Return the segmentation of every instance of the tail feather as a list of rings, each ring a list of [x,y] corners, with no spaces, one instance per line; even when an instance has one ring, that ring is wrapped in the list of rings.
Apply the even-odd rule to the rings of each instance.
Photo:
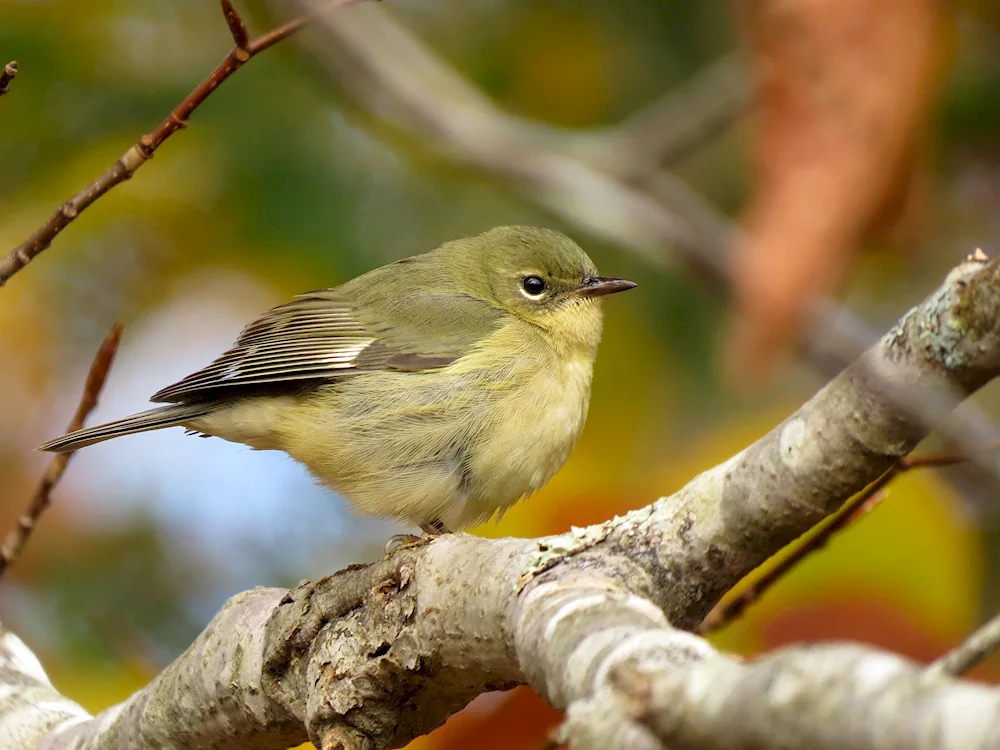
[[[179,404],[152,409],[107,423],[74,431],[45,443],[37,449],[44,451],[59,452],[70,452],[111,438],[178,425],[206,414],[213,408],[208,404]]]

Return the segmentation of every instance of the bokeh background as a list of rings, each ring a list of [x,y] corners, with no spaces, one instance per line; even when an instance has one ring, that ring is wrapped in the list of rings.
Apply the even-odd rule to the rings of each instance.
[[[90,360],[113,320],[126,322],[122,348],[92,422],[144,409],[148,395],[208,362],[231,342],[247,320],[298,291],[337,284],[371,268],[498,224],[527,223],[554,226],[578,238],[604,272],[638,280],[639,290],[610,300],[587,429],[566,467],[538,494],[477,534],[535,536],[605,519],[668,493],[764,433],[822,384],[824,377],[794,358],[776,358],[771,378],[744,384],[721,364],[734,309],[725,296],[677,267],[665,268],[544,212],[522,190],[416,151],[342,98],[314,57],[290,42],[264,53],[224,85],[133,179],[93,205],[48,251],[0,292],[0,528],[12,526],[48,461],[32,448],[60,432],[72,413]],[[186,646],[228,596],[255,585],[286,586],[379,556],[388,536],[412,529],[355,516],[286,456],[193,437],[173,428],[87,448],[75,458],[33,540],[0,587],[0,618],[38,653],[60,689],[92,710],[101,709],[142,685]],[[227,52],[232,42],[213,0],[0,1],[0,57],[19,60],[22,71],[0,104],[0,251],[14,247],[165,115]],[[501,107],[524,118],[583,132],[606,129],[754,38],[729,2],[480,0],[458,3],[394,0],[382,4]],[[740,620],[715,637],[721,645],[749,654],[791,641],[852,637],[924,659],[934,658],[1000,605],[1000,514],[958,492],[947,475],[926,472],[897,480],[880,506],[802,565]],[[866,236],[839,295],[880,331],[937,285],[944,272],[972,249],[1000,250],[1000,3],[984,1],[960,7],[932,43],[943,64],[920,80],[927,103],[915,119],[904,206]],[[739,117],[671,167],[717,209],[738,219],[768,170],[752,117]],[[420,748],[535,748],[558,717],[527,690],[483,696],[436,733],[415,743]],[[280,11],[253,4],[244,13],[253,30],[264,31]],[[979,408],[994,412],[995,390],[977,398]],[[994,663],[975,673],[986,680],[1000,676]]]

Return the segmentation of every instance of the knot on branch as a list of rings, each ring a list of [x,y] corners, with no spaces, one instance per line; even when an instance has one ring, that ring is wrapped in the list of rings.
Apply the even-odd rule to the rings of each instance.
[[[11,61],[5,65],[0,73],[0,95],[6,94],[9,90],[11,83],[18,73],[18,65],[17,61]]]
[[[436,727],[483,689],[481,684],[471,687],[461,683],[437,654],[440,643],[424,636],[420,625],[417,581],[415,576],[417,552],[404,550],[374,564],[352,566],[332,576],[298,585],[283,598],[268,621],[264,663],[265,689],[303,722],[317,747],[353,750],[374,747],[398,747]]]
[[[1000,333],[1000,260],[989,261],[981,252],[967,258],[966,262],[953,269],[946,281],[926,302],[908,313],[886,337],[890,348],[889,355],[895,359],[908,357],[912,349],[921,349],[943,370],[960,376],[966,371],[977,371],[994,366],[997,362],[985,361],[984,354],[994,350],[993,342]],[[981,376],[969,384],[962,383],[963,387],[972,388],[981,385]]]

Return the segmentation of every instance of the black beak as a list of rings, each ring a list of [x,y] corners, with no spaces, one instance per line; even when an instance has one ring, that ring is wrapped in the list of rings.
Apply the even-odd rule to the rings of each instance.
[[[592,277],[585,280],[584,284],[576,292],[582,296],[591,297],[608,295],[628,290],[637,287],[636,283],[626,279],[610,277]]]

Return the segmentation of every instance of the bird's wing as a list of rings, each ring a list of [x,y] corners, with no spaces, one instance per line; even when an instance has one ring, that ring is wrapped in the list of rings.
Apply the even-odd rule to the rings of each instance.
[[[369,370],[421,371],[444,367],[467,352],[479,340],[502,324],[503,313],[478,299],[463,295],[403,292],[388,299],[353,293],[349,285],[301,294],[288,303],[275,307],[247,326],[232,347],[206,367],[153,395],[152,402],[189,402],[217,396],[223,391],[252,391],[263,386],[295,385],[312,380],[330,380]]]

